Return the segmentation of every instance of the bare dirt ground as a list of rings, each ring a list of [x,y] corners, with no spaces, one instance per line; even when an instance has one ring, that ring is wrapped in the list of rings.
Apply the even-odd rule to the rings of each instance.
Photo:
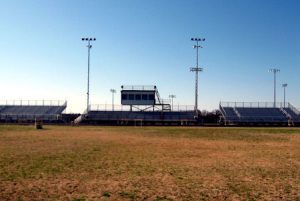
[[[276,200],[300,200],[300,129],[294,128],[191,128],[169,127],[73,127],[45,126],[45,130],[35,130],[30,126],[0,126],[0,200],[131,200]]]

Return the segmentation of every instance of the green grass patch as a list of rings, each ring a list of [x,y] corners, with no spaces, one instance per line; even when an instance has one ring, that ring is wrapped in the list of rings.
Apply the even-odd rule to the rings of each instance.
[[[286,141],[289,139],[283,135],[290,134],[300,134],[300,129],[290,128],[222,128],[224,127],[218,128],[192,127],[144,127],[140,128],[124,127],[109,127],[108,130],[120,133],[136,135],[141,135],[147,137],[172,137],[179,138],[177,137],[188,138],[197,138],[211,140],[228,140],[251,141],[255,142],[276,141]]]
[[[28,125],[24,126],[18,125],[0,125],[0,134],[7,133],[5,132],[12,131],[16,131],[23,132],[34,131],[35,129],[33,125]]]
[[[102,194],[103,197],[107,197],[107,198],[111,196],[111,193],[106,191]]]

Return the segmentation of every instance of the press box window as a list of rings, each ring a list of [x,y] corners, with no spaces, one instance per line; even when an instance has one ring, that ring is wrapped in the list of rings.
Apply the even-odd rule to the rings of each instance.
[[[129,94],[129,100],[134,100],[134,94]]]
[[[126,94],[122,94],[122,100],[127,100],[128,99],[128,95]]]
[[[141,100],[141,94],[136,94],[135,96],[135,100]]]
[[[152,94],[149,95],[149,100],[154,100],[154,95]]]
[[[147,94],[142,94],[142,100],[148,100]]]

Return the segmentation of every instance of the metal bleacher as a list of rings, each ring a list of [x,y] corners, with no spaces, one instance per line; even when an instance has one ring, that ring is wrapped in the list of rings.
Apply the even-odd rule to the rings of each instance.
[[[300,123],[300,113],[292,104],[288,103],[286,108],[283,103],[276,103],[274,106],[274,103],[263,102],[221,102],[219,106],[221,114],[221,123],[228,125],[245,125],[249,124],[253,125],[292,125]]]
[[[22,100],[22,101],[5,101],[0,102],[0,121],[3,122],[31,122],[36,120],[37,119],[50,122],[59,120],[63,111],[65,110],[67,106],[67,102],[65,101],[26,101]]]
[[[113,124],[126,124],[130,125],[137,121],[143,122],[143,124],[149,124],[153,125],[162,123],[169,124],[174,124],[178,125],[195,123],[194,111],[174,111],[176,112],[168,111],[169,112],[161,111],[89,111],[85,116],[84,120],[80,123],[87,123],[87,122],[91,123],[108,124],[108,123]]]
[[[279,109],[281,108],[236,108],[240,115],[240,121],[245,122],[260,122],[267,123],[272,122],[277,123],[286,122],[288,121],[288,117]]]
[[[87,115],[91,118],[95,118],[105,120],[129,119],[141,119],[157,121],[162,119],[165,120],[169,121],[176,120],[194,120],[194,112],[157,112],[159,111],[153,112],[148,112],[150,111],[144,112],[140,112],[120,111],[113,111],[115,112],[109,111],[90,111]]]

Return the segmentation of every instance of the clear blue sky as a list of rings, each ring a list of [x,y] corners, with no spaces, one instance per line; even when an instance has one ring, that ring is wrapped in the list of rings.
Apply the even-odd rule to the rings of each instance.
[[[282,83],[288,82],[287,100],[300,108],[299,78],[300,72],[300,1],[296,0],[190,0],[88,0],[43,0],[28,0],[24,1],[2,0],[0,10],[0,67],[1,73],[0,86],[1,100],[12,99],[68,99],[68,112],[82,112],[85,107],[86,97],[87,49],[80,37],[96,37],[97,41],[93,45],[91,52],[91,103],[111,103],[111,88],[117,89],[116,104],[120,104],[120,85],[157,85],[161,95],[166,98],[170,94],[176,94],[175,104],[194,105],[194,74],[189,72],[189,68],[195,65],[195,51],[192,47],[191,37],[205,37],[206,41],[201,44],[204,48],[200,50],[200,65],[204,70],[199,77],[199,108],[209,110],[216,109],[220,100],[225,101],[273,101],[273,76],[267,70],[272,67],[280,68],[277,85],[278,100],[282,102],[283,96]]]

